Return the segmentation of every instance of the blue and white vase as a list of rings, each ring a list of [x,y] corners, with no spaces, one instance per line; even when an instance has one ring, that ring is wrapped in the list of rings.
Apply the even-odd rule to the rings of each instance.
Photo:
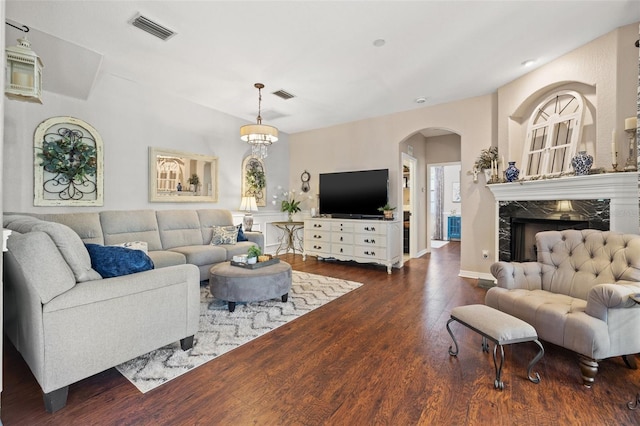
[[[509,182],[513,182],[517,180],[518,180],[519,175],[520,171],[519,170],[515,165],[515,161],[510,161],[508,166],[505,170],[505,179]]]
[[[593,164],[593,157],[585,151],[580,151],[572,158],[571,163],[574,169],[574,172],[576,176],[588,175]]]

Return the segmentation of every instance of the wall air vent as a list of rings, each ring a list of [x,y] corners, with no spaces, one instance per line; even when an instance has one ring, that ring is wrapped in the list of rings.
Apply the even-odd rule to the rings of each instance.
[[[281,90],[271,93],[285,100],[291,99],[292,98],[296,96],[294,95],[293,95],[281,89]]]
[[[144,31],[165,41],[177,34],[177,33],[163,26],[140,14],[138,14],[129,22],[134,26]]]

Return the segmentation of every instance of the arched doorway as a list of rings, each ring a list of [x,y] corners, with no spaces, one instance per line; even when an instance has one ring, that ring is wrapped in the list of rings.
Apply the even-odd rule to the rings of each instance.
[[[461,144],[460,135],[448,129],[436,128],[427,128],[416,132],[400,143],[400,165],[399,192],[402,196],[402,209],[398,209],[398,217],[404,220],[403,235],[403,245],[405,249],[405,259],[419,257],[431,251],[431,239],[435,221],[430,218],[432,214],[431,199],[431,187],[429,169],[430,164],[460,164],[461,158]],[[460,184],[459,176],[457,181],[447,181],[446,196],[450,202],[453,197],[455,187],[454,183]],[[460,215],[462,199],[455,202],[458,207],[456,213]],[[405,168],[408,164],[408,169],[405,175]],[[408,234],[408,245],[405,240]]]

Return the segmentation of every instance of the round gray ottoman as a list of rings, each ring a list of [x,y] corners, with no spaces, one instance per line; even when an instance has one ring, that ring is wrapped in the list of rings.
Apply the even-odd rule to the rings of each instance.
[[[211,266],[209,284],[212,295],[218,299],[228,302],[228,310],[233,313],[237,302],[247,302],[268,300],[281,297],[282,302],[288,301],[288,293],[291,287],[292,277],[292,269],[288,263],[281,261],[272,265],[254,269],[249,269],[231,265],[229,261]]]

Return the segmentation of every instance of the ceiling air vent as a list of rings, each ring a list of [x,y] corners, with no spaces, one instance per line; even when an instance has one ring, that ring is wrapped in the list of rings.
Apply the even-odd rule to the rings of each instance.
[[[272,93],[275,95],[285,100],[291,99],[291,98],[295,97],[295,96],[289,93],[284,90],[279,90],[275,92]]]
[[[140,14],[137,14],[130,22],[132,25],[144,31],[165,41],[177,34],[177,33],[163,26]]]

